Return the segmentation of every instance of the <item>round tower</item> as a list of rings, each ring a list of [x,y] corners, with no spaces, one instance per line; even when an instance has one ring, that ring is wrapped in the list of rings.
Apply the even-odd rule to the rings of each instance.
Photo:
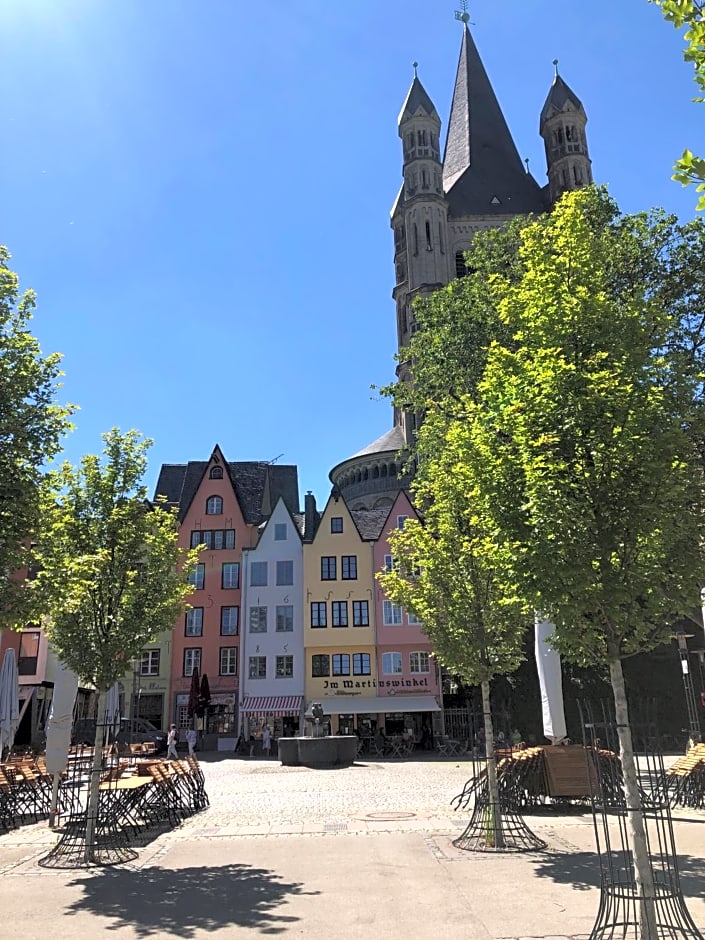
[[[593,180],[586,134],[587,115],[581,102],[558,73],[556,60],[556,71],[554,80],[541,113],[539,131],[544,141],[547,163],[549,198],[552,206],[565,192],[589,185]]]

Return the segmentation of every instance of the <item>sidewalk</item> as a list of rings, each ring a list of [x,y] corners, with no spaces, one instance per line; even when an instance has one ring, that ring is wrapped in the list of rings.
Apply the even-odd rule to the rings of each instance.
[[[279,935],[323,940],[452,933],[455,938],[581,937],[589,933],[597,912],[599,885],[590,815],[528,817],[529,825],[550,844],[547,852],[507,856],[466,853],[451,845],[468,818],[437,801],[434,787],[452,793],[466,770],[454,762],[375,764],[362,769],[287,773],[274,762],[256,761],[238,766],[205,763],[206,775],[212,786],[213,808],[144,847],[136,864],[95,871],[44,871],[35,862],[54,837],[43,824],[0,836],[0,870],[4,870],[0,898],[3,919],[14,934],[32,938],[48,935],[54,940],[87,940],[108,929],[115,938],[232,937]],[[705,814],[676,812],[676,841],[682,856],[682,883],[691,914],[701,929],[705,928],[705,864],[702,857]]]

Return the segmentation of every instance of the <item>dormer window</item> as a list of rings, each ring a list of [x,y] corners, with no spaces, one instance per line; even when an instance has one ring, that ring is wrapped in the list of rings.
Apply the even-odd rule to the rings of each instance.
[[[210,479],[223,479],[223,469],[218,466],[211,468],[209,475]]]
[[[210,496],[206,503],[206,514],[211,515],[218,515],[223,513],[223,499],[219,496]]]

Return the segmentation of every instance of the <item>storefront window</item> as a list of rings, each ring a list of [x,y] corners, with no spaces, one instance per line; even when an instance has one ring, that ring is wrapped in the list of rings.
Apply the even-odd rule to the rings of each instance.
[[[206,724],[206,731],[209,733],[221,734],[234,733],[237,729],[237,725],[234,704],[223,704],[221,705],[210,705],[208,709]]]

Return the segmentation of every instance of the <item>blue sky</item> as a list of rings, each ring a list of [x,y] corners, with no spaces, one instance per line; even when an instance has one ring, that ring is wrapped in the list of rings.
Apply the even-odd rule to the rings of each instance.
[[[100,433],[114,426],[135,427],[154,439],[148,482],[152,489],[161,463],[206,459],[217,441],[229,460],[273,460],[298,464],[301,493],[312,489],[321,504],[328,497],[328,469],[389,429],[392,409],[369,389],[394,375],[395,327],[390,209],[401,181],[401,151],[395,123],[418,59],[420,77],[446,123],[461,37],[453,0],[299,0],[289,4],[257,0],[0,0],[0,85],[3,95],[0,189],[0,243],[8,244],[23,285],[39,292],[34,328],[45,350],[64,353],[64,397],[81,405],[64,453],[73,461],[100,448]],[[595,0],[580,4],[554,0],[475,0],[470,6],[473,33],[520,152],[542,185],[546,178],[537,118],[553,77],[552,59],[589,112],[588,136],[595,180],[607,183],[625,212],[661,205],[687,219],[694,214],[695,194],[670,180],[672,162],[686,146],[705,152],[705,106],[690,103],[697,89],[681,56],[682,40],[647,0]]]

